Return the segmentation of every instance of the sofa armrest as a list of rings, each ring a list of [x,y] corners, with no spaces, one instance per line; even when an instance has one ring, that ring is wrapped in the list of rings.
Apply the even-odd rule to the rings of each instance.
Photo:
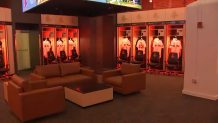
[[[37,80],[35,81],[31,81],[29,82],[31,87],[31,89],[36,90],[36,89],[40,89],[47,88],[47,85],[46,80]]]
[[[142,72],[138,73],[136,73],[125,75],[122,76],[122,88],[124,89],[124,93],[126,94],[142,90],[144,90],[146,85],[146,73]]]
[[[116,76],[120,76],[121,75],[121,71],[119,70],[110,70],[108,71],[104,71],[102,75],[103,81],[104,83],[105,79],[106,79],[110,77]]]
[[[21,87],[20,87],[11,81],[9,81],[8,84],[8,91],[7,89],[8,93],[8,105],[10,109],[17,117],[21,117],[21,104],[19,99],[18,94],[23,92]]]
[[[33,81],[38,80],[42,80],[46,78],[42,76],[35,73],[30,73],[30,80]]]
[[[81,69],[81,74],[88,76],[94,79],[95,78],[95,74],[94,70],[85,69],[81,68],[80,71]]]
[[[19,96],[21,102],[21,106],[22,116],[21,121],[26,121],[52,114],[57,113],[64,111],[65,106],[64,89],[63,87],[59,86],[56,87],[43,89],[41,89],[23,93],[20,93]],[[35,113],[32,113],[33,112]]]

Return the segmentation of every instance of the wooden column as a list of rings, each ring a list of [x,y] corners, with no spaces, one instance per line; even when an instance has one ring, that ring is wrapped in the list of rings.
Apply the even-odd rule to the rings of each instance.
[[[82,64],[89,67],[94,70],[98,74],[102,74],[102,73],[104,69],[108,69],[115,68],[116,58],[115,59],[115,54],[116,32],[116,23],[114,22],[115,16],[111,15],[106,15],[108,16],[101,16],[89,18],[80,18],[80,50],[83,61]]]

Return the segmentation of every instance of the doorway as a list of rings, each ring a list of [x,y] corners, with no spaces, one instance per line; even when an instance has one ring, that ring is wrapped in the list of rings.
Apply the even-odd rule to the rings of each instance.
[[[38,24],[35,25],[35,26],[31,24],[16,24],[15,36],[15,40],[16,58],[16,65],[17,70],[16,70],[18,74],[22,74],[25,75],[34,70],[36,65],[37,66],[40,65],[39,40],[39,35],[40,33]]]

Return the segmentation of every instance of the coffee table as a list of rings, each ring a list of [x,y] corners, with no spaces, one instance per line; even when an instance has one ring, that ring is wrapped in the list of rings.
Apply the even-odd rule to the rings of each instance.
[[[113,100],[113,88],[107,85],[102,84],[98,83],[90,82],[81,82],[77,83],[73,83],[69,85],[64,88],[65,92],[65,99],[66,99],[81,106],[81,107],[85,107],[100,103],[111,100]]]

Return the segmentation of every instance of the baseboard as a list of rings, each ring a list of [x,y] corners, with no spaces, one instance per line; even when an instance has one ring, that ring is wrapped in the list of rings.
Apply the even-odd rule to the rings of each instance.
[[[197,97],[207,99],[216,101],[218,99],[218,95],[208,95],[200,93],[193,92],[191,91],[183,90],[182,93],[188,95]]]

